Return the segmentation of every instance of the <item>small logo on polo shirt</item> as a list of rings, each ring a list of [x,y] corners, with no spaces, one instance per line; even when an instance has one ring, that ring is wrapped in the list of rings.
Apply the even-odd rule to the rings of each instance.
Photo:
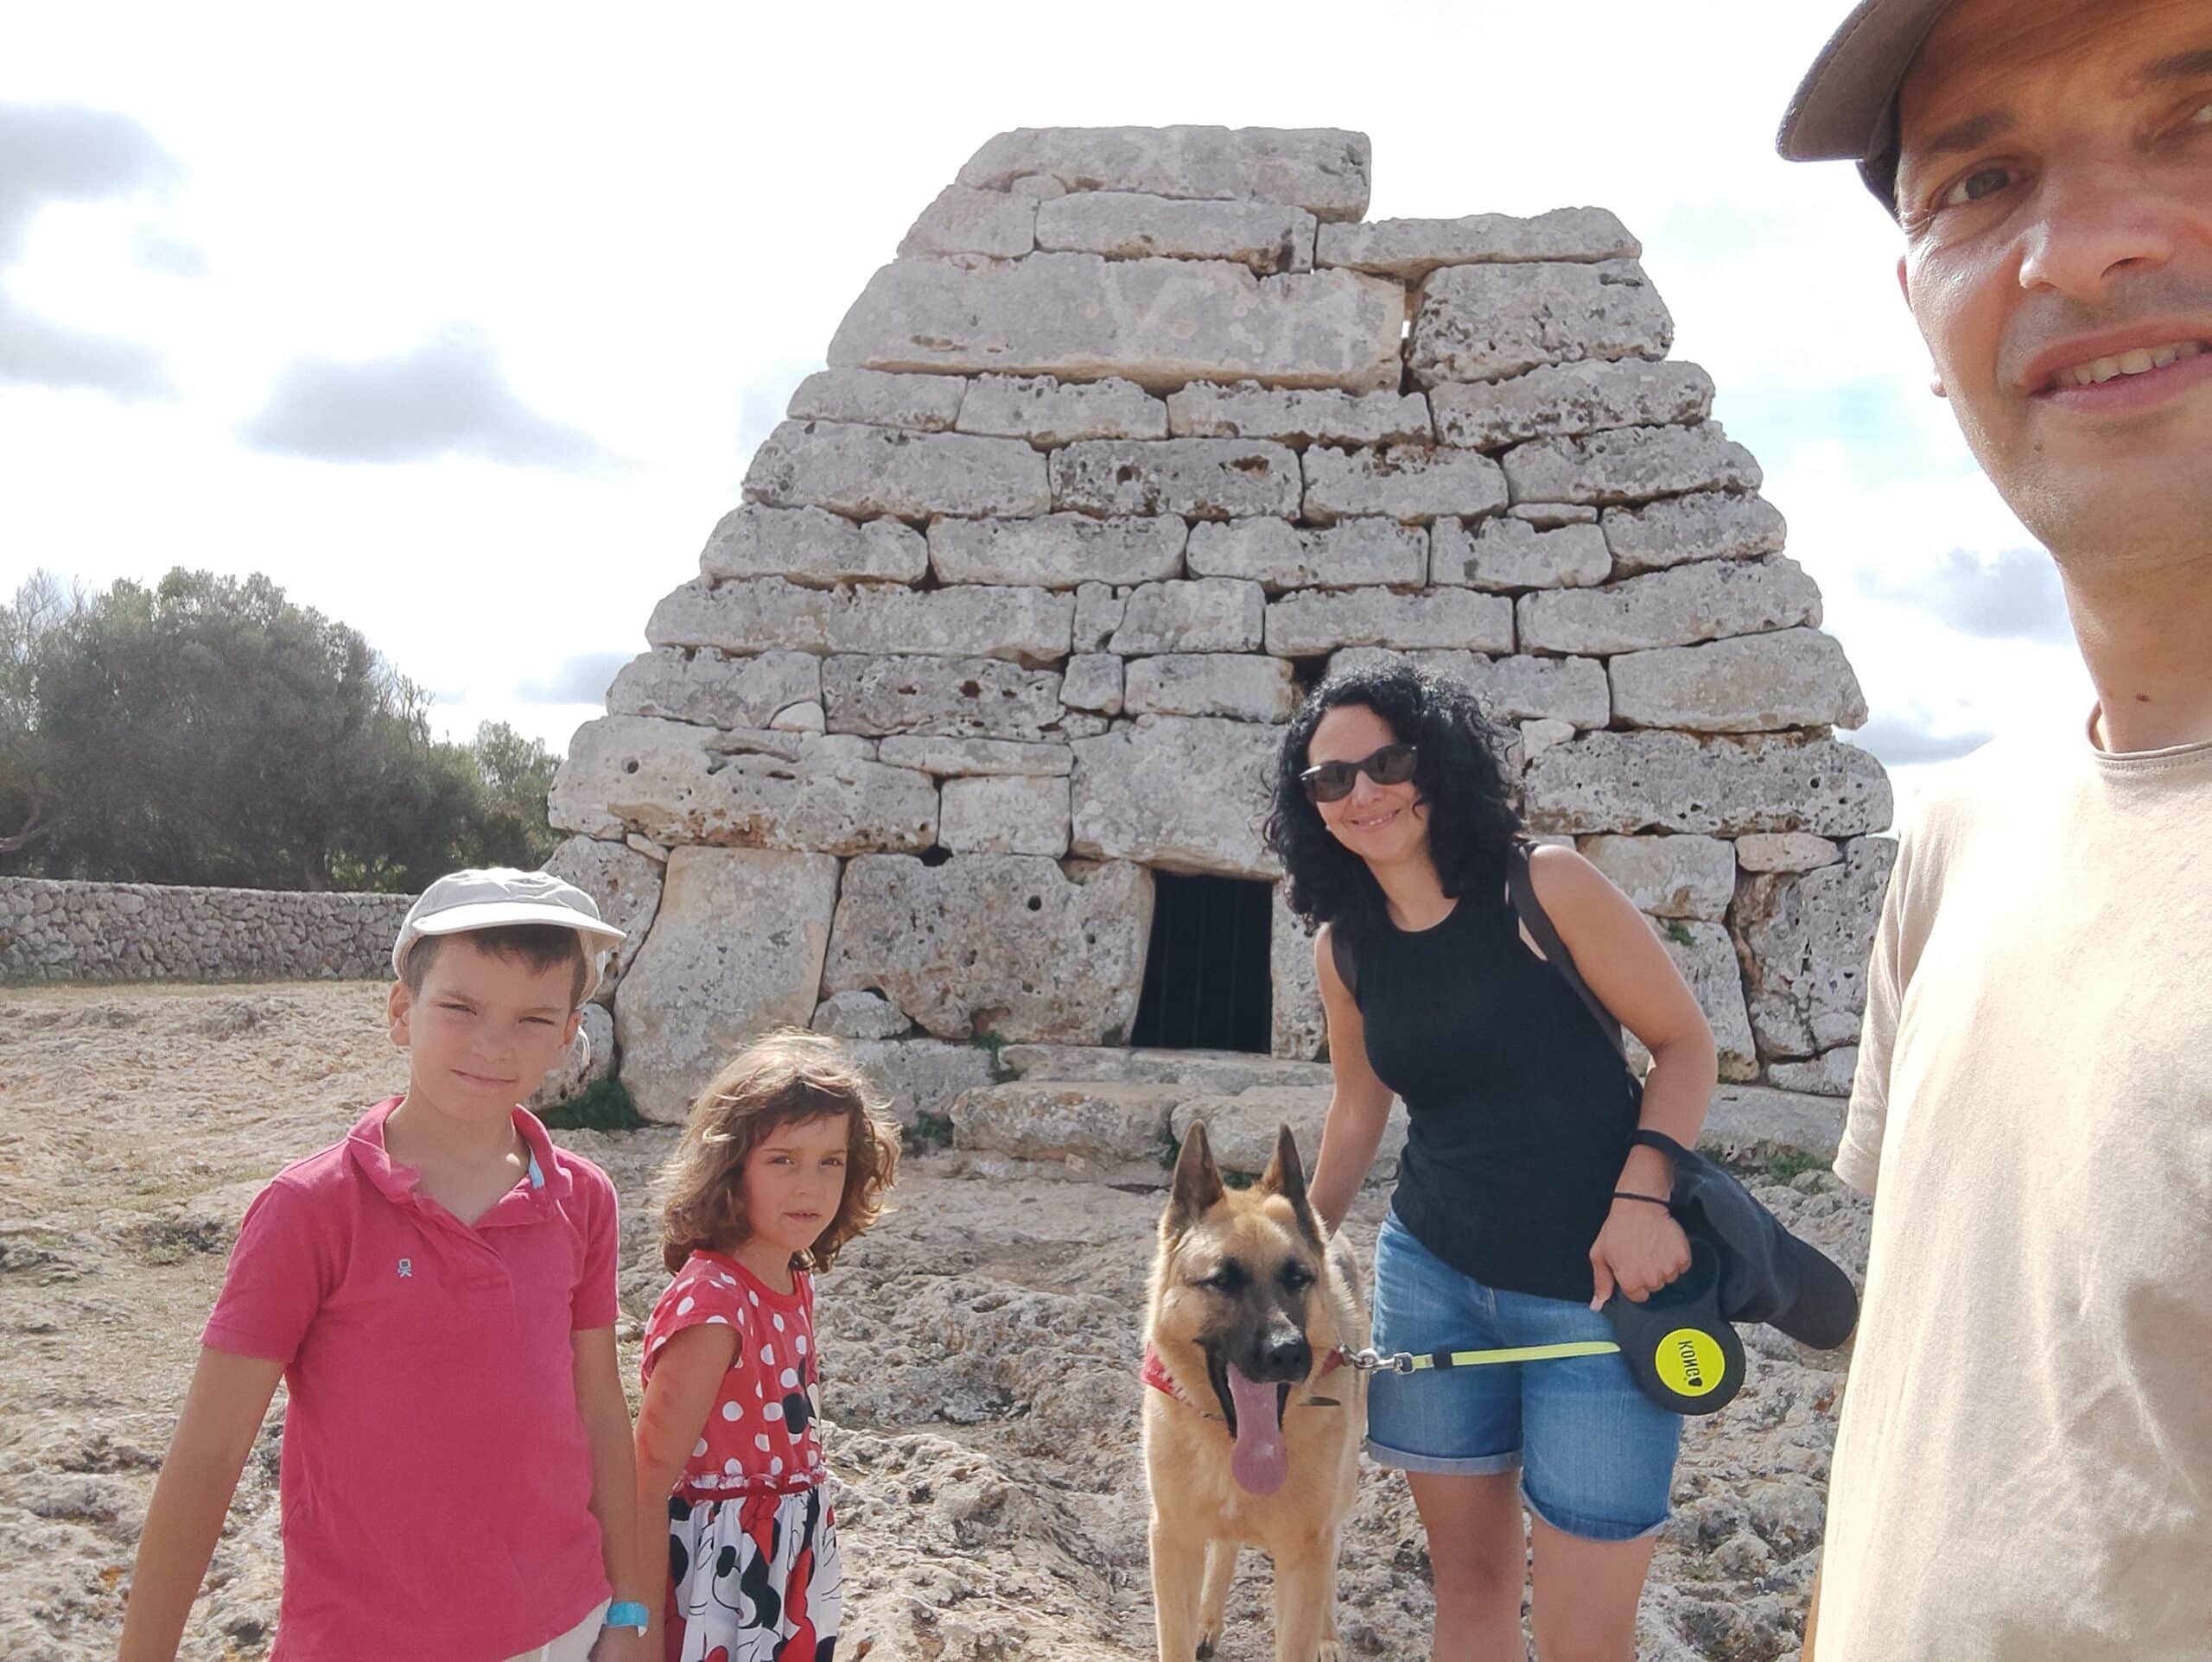
[[[411,1278],[412,1273],[411,1259],[404,1257],[397,1259],[397,1272],[401,1278]]]

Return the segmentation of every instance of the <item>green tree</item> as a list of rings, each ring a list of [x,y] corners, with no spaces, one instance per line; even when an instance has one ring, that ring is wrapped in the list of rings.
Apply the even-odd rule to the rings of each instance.
[[[417,888],[443,869],[493,861],[535,865],[552,846],[543,802],[556,758],[501,724],[488,724],[467,746],[434,739],[426,695],[381,658],[357,631],[292,602],[265,576],[235,579],[178,568],[151,587],[121,580],[100,593],[61,599],[55,586],[35,579],[0,618],[0,815],[22,827],[0,865],[55,876],[277,887]]]

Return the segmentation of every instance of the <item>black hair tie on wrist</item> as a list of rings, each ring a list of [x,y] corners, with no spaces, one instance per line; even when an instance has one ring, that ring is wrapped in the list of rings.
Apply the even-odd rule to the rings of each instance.
[[[1613,1199],[1627,1199],[1644,1202],[1665,1207],[1671,1207],[1671,1202],[1665,1198],[1629,1191],[1613,1191]]]

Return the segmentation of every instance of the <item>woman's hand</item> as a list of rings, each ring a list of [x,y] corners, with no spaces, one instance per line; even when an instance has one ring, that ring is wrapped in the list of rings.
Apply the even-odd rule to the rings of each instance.
[[[1590,1254],[1596,1289],[1591,1309],[1601,1310],[1616,1288],[1632,1301],[1641,1303],[1653,1292],[1672,1282],[1689,1268],[1693,1259],[1687,1236],[1667,1208],[1644,1201],[1616,1199]]]

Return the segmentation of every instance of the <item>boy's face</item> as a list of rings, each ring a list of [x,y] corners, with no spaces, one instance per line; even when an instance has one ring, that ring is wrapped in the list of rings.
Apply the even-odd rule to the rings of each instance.
[[[792,1253],[809,1249],[834,1220],[842,1198],[848,1164],[848,1117],[837,1114],[788,1123],[769,1132],[747,1156],[742,1176],[742,1196],[752,1236]]]
[[[548,1073],[562,1062],[582,1018],[571,1004],[574,967],[568,961],[536,970],[522,959],[486,952],[464,933],[442,938],[422,980],[420,992],[411,992],[403,980],[394,986],[389,1005],[391,1038],[410,1055],[410,1095],[425,1097],[442,1110],[462,1118],[501,1118],[536,1092]]]

